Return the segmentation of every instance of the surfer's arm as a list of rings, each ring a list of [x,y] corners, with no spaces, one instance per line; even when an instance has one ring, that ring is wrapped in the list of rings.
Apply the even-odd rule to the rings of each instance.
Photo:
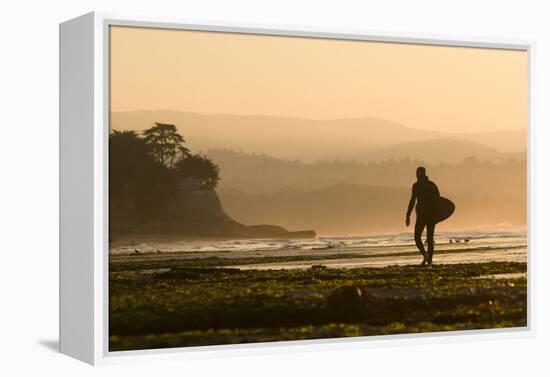
[[[416,200],[416,196],[414,188],[414,186],[413,185],[411,197],[409,202],[407,211],[406,218],[409,219],[413,209],[415,205]]]

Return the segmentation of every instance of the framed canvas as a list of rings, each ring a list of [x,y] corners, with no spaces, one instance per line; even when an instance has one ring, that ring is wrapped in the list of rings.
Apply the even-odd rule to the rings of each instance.
[[[267,352],[305,348],[371,346],[385,342],[416,342],[465,338],[525,336],[533,333],[532,299],[534,250],[530,242],[533,201],[532,144],[532,42],[487,40],[266,25],[218,24],[91,13],[60,24],[60,351],[91,364],[139,359],[241,352]]]

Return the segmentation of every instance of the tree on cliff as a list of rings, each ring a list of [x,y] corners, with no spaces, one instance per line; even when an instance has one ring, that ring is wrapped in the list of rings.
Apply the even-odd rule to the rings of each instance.
[[[138,189],[142,188],[149,178],[147,176],[156,164],[152,156],[150,147],[133,131],[113,131],[110,136],[109,141],[110,153],[109,164],[110,186],[111,193],[116,195],[119,194],[135,194]]]
[[[155,160],[151,146],[134,131],[113,131],[109,138],[109,180],[110,204],[115,205],[125,202],[132,206],[138,219],[145,219],[155,212],[157,206],[175,185],[174,173],[159,162]]]
[[[219,181],[219,167],[206,156],[194,155],[183,145],[184,139],[177,131],[175,125],[156,123],[153,127],[144,131],[142,136],[133,131],[113,131],[109,137],[110,147],[110,193],[115,203],[117,198],[128,202],[135,203],[135,209],[145,216],[150,215],[161,201],[173,194],[182,180],[194,187],[204,190],[214,189]]]
[[[163,165],[169,168],[174,167],[176,162],[180,159],[187,157],[189,154],[189,150],[183,145],[185,142],[184,138],[178,133],[174,124],[156,123],[153,127],[143,131],[144,139],[145,143],[151,147],[154,158]]]
[[[176,168],[183,179],[194,179],[199,181],[200,187],[202,189],[208,190],[216,187],[219,180],[219,167],[208,158],[206,156],[194,155],[188,155],[188,156],[179,160],[176,164]]]

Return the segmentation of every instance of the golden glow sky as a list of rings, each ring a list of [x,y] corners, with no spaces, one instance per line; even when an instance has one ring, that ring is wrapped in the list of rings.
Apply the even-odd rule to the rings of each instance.
[[[527,52],[521,51],[337,40],[124,27],[111,27],[111,111],[145,110],[170,110],[206,113],[255,114],[321,119],[368,117],[382,118],[400,123],[408,127],[451,132],[477,132],[497,130],[525,129],[527,124]]]

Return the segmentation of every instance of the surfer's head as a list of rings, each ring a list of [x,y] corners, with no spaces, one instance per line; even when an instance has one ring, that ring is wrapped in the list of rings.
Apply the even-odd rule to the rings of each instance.
[[[416,169],[416,174],[417,180],[420,180],[427,179],[426,172],[426,168],[421,166]]]

